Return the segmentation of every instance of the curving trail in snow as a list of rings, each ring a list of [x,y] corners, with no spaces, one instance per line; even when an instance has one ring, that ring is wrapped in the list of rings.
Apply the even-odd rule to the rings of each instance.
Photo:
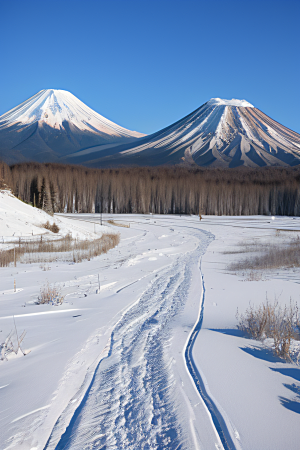
[[[69,414],[68,408],[56,423],[45,449],[65,450],[70,449],[105,449],[109,450],[134,449],[182,449],[201,448],[203,443],[206,449],[214,448],[235,449],[225,424],[215,406],[210,407],[209,397],[199,386],[203,384],[192,358],[192,347],[201,326],[203,311],[203,297],[199,296],[201,313],[188,339],[185,354],[184,376],[180,372],[174,353],[182,355],[182,350],[175,339],[176,329],[186,321],[185,309],[191,297],[190,288],[194,281],[201,290],[200,259],[211,240],[211,235],[192,228],[188,234],[196,243],[194,250],[179,254],[173,263],[159,273],[139,298],[123,315],[111,332],[108,354],[100,360],[83,397],[67,425]],[[184,389],[188,382],[191,393],[196,386],[198,394],[204,399],[201,415],[206,415],[209,436],[203,436],[204,422],[192,409],[191,394]],[[192,377],[192,382],[187,376],[188,369]]]
[[[181,306],[184,275],[181,275],[181,266],[162,275],[144,294],[140,299],[123,317],[112,332],[108,357],[102,360],[98,366],[91,384],[83,400],[74,415],[70,425],[55,448],[60,449],[82,449],[86,444],[94,448],[129,449],[138,447],[141,448],[167,448],[169,443],[173,441],[172,448],[177,448],[182,440],[182,431],[176,416],[176,408],[174,404],[174,383],[171,368],[171,361],[165,361],[165,349],[170,338],[170,322]],[[47,448],[53,448],[50,444]]]
[[[236,448],[224,419],[216,404],[207,391],[206,388],[193,357],[193,348],[197,337],[202,327],[204,310],[205,289],[203,275],[202,277],[202,283],[203,287],[202,294],[202,299],[198,321],[196,323],[189,337],[185,350],[185,359],[188,370],[192,378],[196,388],[204,403],[208,411],[211,416],[212,420],[223,446],[224,450],[235,450]]]

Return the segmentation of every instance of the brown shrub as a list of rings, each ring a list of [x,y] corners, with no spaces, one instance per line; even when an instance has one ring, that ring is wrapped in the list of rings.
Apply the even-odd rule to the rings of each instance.
[[[42,225],[42,227],[54,233],[58,233],[60,229],[56,223],[50,224],[48,220],[46,223]]]
[[[252,304],[241,316],[237,310],[238,329],[246,333],[250,338],[258,340],[263,340],[266,338],[270,338],[274,340],[273,353],[277,356],[287,360],[291,360],[290,353],[292,339],[299,340],[300,327],[299,314],[297,303],[289,302],[291,304],[282,306],[276,301],[272,304],[267,301],[255,307]]]
[[[40,292],[37,303],[40,304],[46,304],[59,305],[63,303],[64,297],[61,293],[59,289],[55,286],[50,285],[48,281],[45,285],[41,287]]]

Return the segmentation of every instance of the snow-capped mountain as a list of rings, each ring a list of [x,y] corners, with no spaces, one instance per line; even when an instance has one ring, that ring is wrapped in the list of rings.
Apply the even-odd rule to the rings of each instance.
[[[44,162],[52,161],[86,165],[92,167],[111,167],[116,166],[177,164],[181,163],[215,167],[236,167],[241,165],[255,167],[268,165],[275,166],[288,166],[300,164],[300,135],[275,121],[245,100],[226,100],[215,97],[190,114],[177,122],[149,136],[123,128],[106,119],[88,107],[69,92],[60,90],[44,90],[12,110],[0,117],[0,158],[9,163],[30,160]]]
[[[217,98],[213,98],[192,113],[170,126],[153,134],[140,139],[133,143],[102,150],[99,146],[68,156],[68,162],[80,163],[96,167],[123,165],[147,165],[176,164],[181,162],[214,167],[236,167],[241,165],[255,167],[268,165],[277,166],[285,166],[296,165],[300,163],[300,135],[283,126],[266,115],[245,100],[225,100]]]
[[[45,162],[58,161],[61,157],[88,147],[99,145],[104,147],[133,141],[145,135],[137,132],[128,130],[110,121],[91,109],[68,91],[48,89],[39,92],[32,97],[0,117],[0,157],[9,163],[30,160]]]

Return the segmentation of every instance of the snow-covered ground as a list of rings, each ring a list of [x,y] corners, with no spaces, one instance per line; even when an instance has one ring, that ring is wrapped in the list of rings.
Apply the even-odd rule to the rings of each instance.
[[[299,269],[279,270],[264,272],[260,281],[249,281],[244,277],[228,273],[226,267],[229,262],[246,255],[224,254],[235,249],[240,242],[264,241],[272,243],[281,238],[286,239],[300,235],[300,218],[275,217],[275,221],[268,217],[210,217],[203,220],[202,226],[214,234],[215,239],[210,245],[202,260],[202,269],[206,289],[203,325],[195,344],[194,350],[195,360],[207,385],[208,390],[229,426],[238,437],[242,449],[252,450],[263,449],[298,449],[300,445],[300,368],[276,358],[258,342],[245,339],[235,327],[236,322],[234,318],[237,308],[243,313],[250,303],[257,306],[266,300],[266,295],[272,303],[276,297],[280,303],[289,305],[290,298],[300,303],[300,284]],[[299,230],[291,232],[281,231],[279,237],[276,229]]]
[[[129,215],[112,217],[129,224],[130,228],[110,226],[106,227],[121,234],[121,243],[106,254],[79,264],[49,263],[46,270],[38,264],[1,268],[0,295],[0,342],[14,327],[14,317],[18,332],[27,331],[23,347],[26,353],[0,362],[0,449],[7,449],[142,449],[281,449],[297,450],[300,442],[300,404],[296,394],[300,384],[300,368],[276,359],[257,342],[246,339],[236,330],[235,308],[244,311],[251,300],[255,305],[265,300],[266,291],[270,300],[276,295],[282,303],[288,303],[290,297],[299,301],[299,273],[292,270],[278,271],[264,275],[260,281],[245,281],[245,277],[228,272],[226,265],[241,255],[224,253],[235,248],[239,242],[261,239],[268,241],[276,238],[276,228],[300,230],[300,219],[256,217],[206,217],[200,222],[198,217],[176,216]],[[59,216],[53,217],[67,228],[83,234],[100,232],[99,215],[77,215],[72,218]],[[41,288],[48,281],[61,289],[66,301],[59,306],[33,304]],[[204,313],[202,327],[197,336],[197,328],[201,323],[201,313]],[[12,291],[16,279],[17,292]]]

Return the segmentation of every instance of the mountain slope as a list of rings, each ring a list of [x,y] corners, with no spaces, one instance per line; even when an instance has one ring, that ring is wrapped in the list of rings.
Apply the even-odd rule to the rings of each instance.
[[[95,147],[68,156],[68,162],[80,163],[94,167],[104,167],[120,165],[148,165],[173,164],[185,162],[202,166],[223,167],[236,167],[242,165],[250,167],[273,166],[292,166],[300,163],[300,135],[292,131],[270,118],[245,100],[224,100],[216,98],[210,100],[192,113],[168,127],[158,132],[140,139],[133,144],[123,145],[108,149]]]
[[[128,130],[110,121],[94,111],[68,91],[48,89],[39,92],[32,97],[0,117],[0,155],[4,161],[9,163],[30,160],[42,162],[57,161],[62,157],[66,155],[94,145],[114,145],[131,142],[144,135],[137,132]]]

